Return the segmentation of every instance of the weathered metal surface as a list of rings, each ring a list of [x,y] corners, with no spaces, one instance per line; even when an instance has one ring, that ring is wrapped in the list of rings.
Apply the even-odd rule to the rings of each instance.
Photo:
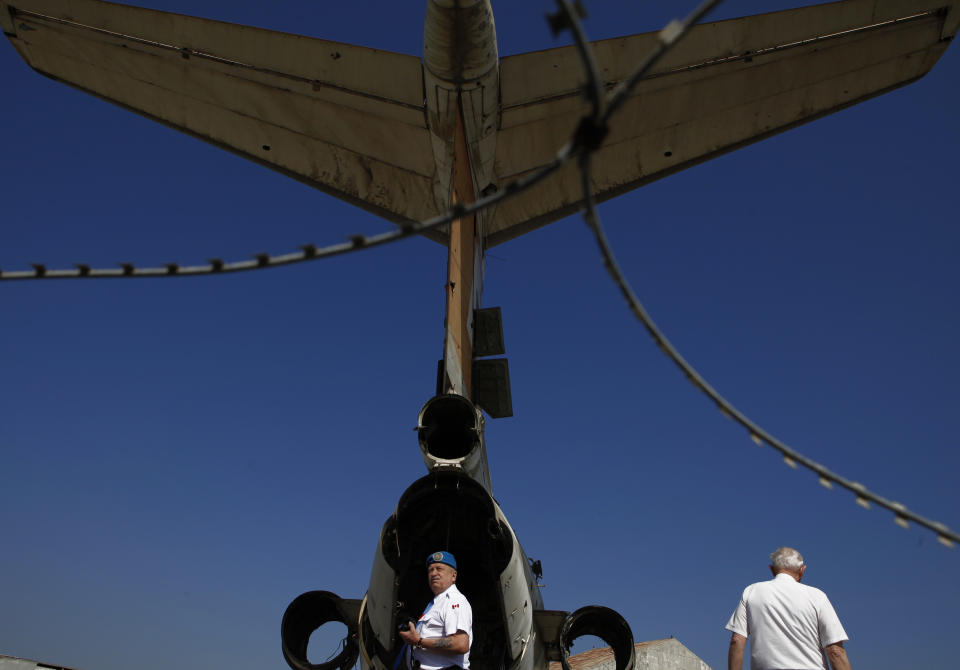
[[[434,397],[425,404],[418,416],[417,429],[421,453],[428,472],[445,468],[461,470],[492,494],[492,486],[484,438],[484,418],[477,405],[459,394],[448,394]]]
[[[345,44],[91,0],[26,0],[0,4],[0,14],[12,43],[30,65],[45,74],[277,170],[396,222],[422,220],[438,212],[431,198],[434,162],[424,116],[422,70],[419,58]]]
[[[497,48],[492,9],[489,0],[427,0],[424,39],[424,67],[438,79],[458,87],[466,86],[488,75],[497,65]]]
[[[0,670],[72,670],[65,666],[61,666],[8,656],[0,655]]]
[[[35,670],[39,666],[36,662],[23,659],[8,657],[4,656],[0,656],[0,670]]]
[[[457,125],[462,126],[466,139],[465,159],[469,154],[469,166],[477,192],[492,182],[499,108],[498,54],[494,21],[489,0],[474,0],[470,2],[450,2],[443,0],[428,0],[424,28],[424,91],[435,166],[434,202],[439,212],[451,205],[452,183]],[[480,213],[481,227],[487,213]]]
[[[502,316],[500,307],[492,307],[474,310],[474,357],[497,356],[505,354],[505,348],[502,323]]]
[[[361,646],[364,651],[364,666],[380,670],[391,667],[400,649],[395,632],[398,612],[392,605],[398,602],[415,617],[430,600],[423,587],[425,554],[442,546],[448,547],[458,558],[457,586],[469,597],[473,611],[474,643],[471,649],[471,663],[477,667],[498,667],[527,670],[546,666],[533,621],[533,612],[543,608],[543,601],[523,549],[502,511],[488,490],[456,468],[438,468],[411,485],[400,498],[395,513],[384,524],[375,558],[365,613],[361,613]]]
[[[493,418],[503,418],[513,416],[512,395],[510,384],[508,358],[493,358],[491,359],[478,359],[473,361],[473,385],[472,396],[477,404]]]
[[[426,72],[418,57],[93,0],[0,0],[0,21],[6,34],[29,64],[45,74],[272,168],[399,224],[430,218],[450,205],[456,117],[461,108],[475,192],[497,188],[544,165],[568,139],[585,110],[578,90],[583,70],[574,46],[498,59],[494,26],[488,0],[428,2],[424,41]],[[848,0],[700,25],[658,64],[620,111],[593,162],[592,185],[600,201],[913,81],[933,67],[960,25],[960,0]],[[489,247],[576,211],[580,203],[579,175],[572,165],[532,189],[479,216],[477,228]],[[608,87],[624,79],[656,42],[656,32],[595,42],[596,57]]]
[[[444,361],[447,387],[445,391],[453,392],[468,398],[472,398],[473,314],[480,298],[474,291],[475,278],[478,272],[476,251],[482,244],[476,230],[476,216],[471,214],[454,220],[450,227],[448,262],[448,278],[446,286],[445,353]],[[461,113],[456,129],[451,204],[468,205],[475,201],[475,191],[467,149],[465,130]]]
[[[331,592],[315,590],[301,594],[286,608],[281,625],[281,645],[284,658],[290,667],[305,670],[339,670],[353,667],[360,653],[358,638],[362,601],[343,599]],[[323,663],[315,664],[308,659],[308,647],[313,633],[329,621],[344,624],[348,633]]]
[[[944,38],[955,33],[959,3],[930,0],[849,0],[845,1],[700,25],[658,64],[612,121],[610,133],[592,161],[593,188],[601,201],[774,134],[823,116],[910,82],[927,73],[948,45]],[[504,58],[501,62],[502,121],[497,143],[496,178],[499,185],[530,172],[552,159],[562,139],[571,135],[580,117],[587,111],[577,88],[582,67],[574,46]],[[576,211],[580,202],[579,174],[570,166],[551,179],[501,205],[484,233],[489,247]],[[658,35],[650,33],[595,43],[596,57],[608,86],[618,82],[650,51]]]

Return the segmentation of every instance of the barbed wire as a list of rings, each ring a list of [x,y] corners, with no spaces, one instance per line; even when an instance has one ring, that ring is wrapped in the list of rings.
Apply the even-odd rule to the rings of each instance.
[[[447,212],[425,221],[401,225],[399,229],[371,236],[353,235],[345,242],[319,247],[313,244],[301,245],[298,251],[275,255],[260,253],[243,260],[229,262],[215,257],[200,265],[185,265],[175,262],[149,267],[139,267],[133,263],[119,263],[118,267],[96,268],[86,263],[76,263],[73,268],[48,268],[44,263],[33,263],[31,270],[0,271],[0,281],[70,279],[104,279],[182,277],[246,272],[318,260],[383,245],[448,225],[454,220],[489,208],[526,190],[547,177],[583,151],[591,151],[598,147],[606,133],[606,120],[629,94],[653,63],[659,59],[679,36],[676,22],[672,22],[660,33],[673,39],[662,38],[657,48],[611,96],[610,108],[604,109],[603,81],[595,76],[590,78],[593,89],[588,93],[593,105],[593,113],[584,117],[584,121],[603,118],[603,131],[591,123],[582,123],[568,143],[560,149],[552,161],[529,175],[513,180],[497,191],[468,205],[455,205]],[[588,71],[597,71],[594,57],[575,13],[585,14],[580,1],[576,0],[576,9],[566,0],[558,0],[562,10],[551,18],[554,34],[567,28],[577,32],[575,41]],[[721,0],[706,1],[684,23],[684,31]]]
[[[865,508],[872,502],[894,513],[894,522],[906,529],[911,521],[934,532],[939,542],[951,548],[960,540],[960,536],[943,524],[918,515],[899,502],[889,500],[869,490],[863,485],[845,478],[800,453],[772,435],[738,410],[706,381],[683,357],[660,330],[642,305],[623,273],[614,255],[598,216],[590,176],[591,150],[578,155],[584,206],[584,219],[596,238],[606,269],[626,300],[631,310],[666,356],[682,371],[693,386],[709,397],[723,414],[747,429],[750,437],[759,447],[768,444],[783,455],[785,463],[795,469],[801,465],[818,475],[820,484],[829,490],[836,484],[854,493],[856,503]],[[592,105],[596,118],[580,124],[603,129],[631,88],[668,48],[684,36],[691,26],[721,1],[712,0],[702,3],[684,22],[671,22],[660,34],[660,44],[629,79],[633,84],[615,89],[606,104],[596,102]],[[595,90],[601,75],[591,59],[584,58],[583,62],[590,82],[586,87],[587,92]],[[572,23],[580,23],[568,0],[558,0],[564,8]],[[583,40],[582,49],[590,49],[580,28],[572,31],[578,41]]]
[[[371,236],[351,235],[346,242],[320,247],[310,244],[301,246],[300,251],[277,255],[262,253],[241,261],[226,262],[220,259],[210,259],[206,265],[184,266],[175,262],[156,267],[138,267],[131,263],[121,263],[119,268],[93,268],[86,264],[77,264],[71,269],[48,269],[44,264],[33,264],[33,270],[17,271],[0,271],[0,281],[25,280],[138,278],[180,277],[244,272],[318,260],[383,245],[426,232],[448,224],[454,220],[488,208],[533,186],[567,163],[573,155],[574,145],[568,142],[556,155],[552,161],[530,174],[512,181],[497,191],[468,205],[455,205],[447,212],[425,221],[402,225],[399,229]]]
[[[902,504],[885,498],[813,461],[773,436],[739,411],[707,382],[678,352],[647,313],[620,268],[599,219],[590,178],[590,159],[607,134],[609,122],[646,74],[694,25],[723,0],[705,0],[685,19],[672,21],[659,32],[657,45],[627,78],[605,96],[605,86],[579,18],[585,14],[579,0],[556,0],[561,11],[549,17],[554,33],[571,30],[588,78],[584,89],[592,111],[581,120],[570,140],[549,163],[530,175],[510,182],[499,190],[467,206],[457,205],[446,213],[425,221],[403,225],[397,230],[371,236],[354,235],[347,242],[320,247],[304,244],[299,251],[280,255],[258,254],[251,259],[229,262],[213,258],[205,265],[187,266],[171,263],[158,267],[139,268],[127,262],[117,268],[95,268],[79,263],[72,269],[49,269],[41,263],[26,271],[0,271],[0,280],[175,277],[221,274],[255,270],[317,260],[386,244],[444,226],[459,218],[489,208],[535,185],[573,159],[578,160],[583,196],[584,218],[595,237],[606,269],[626,300],[631,310],[661,350],[685,375],[692,384],[711,399],[722,413],[744,427],[757,445],[768,444],[783,455],[784,461],[793,468],[803,466],[818,475],[820,483],[830,490],[835,484],[853,492],[857,503],[867,509],[872,502],[893,512],[895,522],[906,528],[911,521],[934,532],[940,542],[949,547],[960,540],[960,536],[941,523],[927,519],[909,510]]]
[[[664,335],[646,311],[626,279],[616,260],[596,213],[592,192],[587,187],[584,217],[595,236],[602,255],[605,267],[626,299],[632,312],[646,329],[662,352],[683,372],[690,383],[712,400],[723,414],[748,430],[750,438],[759,446],[768,444],[781,453],[786,464],[795,469],[801,465],[818,475],[820,484],[829,490],[836,484],[854,493],[856,503],[867,509],[872,502],[893,512],[895,523],[907,529],[909,520],[934,532],[941,543],[949,547],[960,541],[960,536],[942,523],[925,518],[913,512],[901,503],[889,500],[869,490],[862,484],[846,479],[795,450],[769,433],[738,410],[717,391],[689,364]],[[589,188],[589,158],[582,158],[581,164],[582,182]]]

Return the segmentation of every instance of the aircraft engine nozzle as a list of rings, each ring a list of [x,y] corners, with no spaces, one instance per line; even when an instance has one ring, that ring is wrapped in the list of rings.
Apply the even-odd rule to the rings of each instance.
[[[360,601],[342,599],[333,593],[325,591],[311,591],[302,594],[293,600],[285,611],[281,625],[282,652],[287,663],[294,670],[348,670],[354,666],[359,654],[357,635]],[[348,633],[340,654],[325,663],[313,664],[307,659],[307,649],[311,634],[327,622],[338,622],[347,625]]]
[[[614,653],[616,670],[632,670],[634,665],[634,638],[629,625],[620,614],[609,608],[601,606],[585,606],[568,615],[561,626],[560,633],[561,664],[564,670],[571,670],[568,662],[570,649],[575,639],[585,635],[592,635],[600,638],[610,646]]]
[[[433,397],[421,410],[418,423],[419,441],[424,454],[447,461],[453,461],[465,458],[480,443],[481,425],[481,417],[478,409],[465,397],[453,394]]]
[[[492,9],[489,0],[428,0],[427,4],[424,31],[424,63],[427,71],[442,81],[458,87],[475,81],[497,69],[498,55]]]
[[[489,491],[490,480],[483,438],[483,417],[480,409],[465,397],[455,394],[447,394],[432,397],[420,411],[417,428],[420,447],[425,462],[430,472],[439,467],[458,467]]]

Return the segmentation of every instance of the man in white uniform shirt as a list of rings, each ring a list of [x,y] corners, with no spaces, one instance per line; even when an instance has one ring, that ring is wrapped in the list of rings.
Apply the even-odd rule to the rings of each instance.
[[[793,548],[783,547],[772,553],[770,569],[774,576],[773,580],[752,584],[745,589],[740,602],[726,626],[732,633],[728,657],[728,670],[741,670],[747,638],[751,639],[751,670],[826,670],[828,658],[833,670],[850,670],[851,666],[842,643],[849,639],[826,595],[818,589],[800,584],[806,568],[801,555]]]
[[[448,551],[438,551],[427,557],[428,582],[434,598],[420,617],[415,628],[412,623],[408,623],[408,629],[398,632],[409,650],[408,667],[424,670],[445,670],[459,668],[469,670],[469,651],[473,640],[472,625],[472,610],[469,603],[454,583],[457,575],[455,558]]]

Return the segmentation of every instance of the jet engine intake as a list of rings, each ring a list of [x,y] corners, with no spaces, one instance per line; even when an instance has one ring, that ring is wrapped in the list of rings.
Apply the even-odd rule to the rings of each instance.
[[[632,670],[635,660],[633,635],[629,625],[620,614],[609,608],[601,606],[585,606],[568,615],[561,626],[560,633],[561,664],[564,670],[571,670],[568,662],[570,649],[575,639],[587,635],[592,635],[600,638],[610,646],[614,653],[616,670]]]
[[[342,599],[333,593],[325,591],[311,591],[300,595],[292,601],[285,611],[281,625],[282,652],[287,663],[294,670],[348,670],[353,667],[359,654],[357,634],[361,601]],[[343,650],[336,657],[324,663],[314,664],[307,659],[307,649],[311,634],[323,625],[330,622],[336,622],[346,624],[348,631]]]

